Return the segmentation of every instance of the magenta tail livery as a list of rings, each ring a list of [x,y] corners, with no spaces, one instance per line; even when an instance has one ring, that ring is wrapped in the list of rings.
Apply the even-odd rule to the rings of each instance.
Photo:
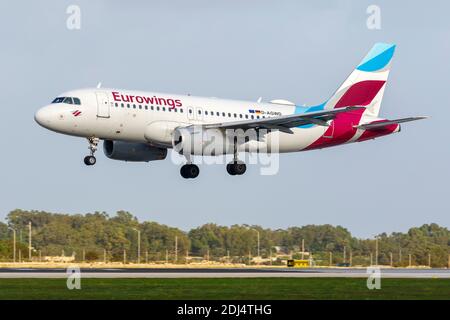
[[[185,178],[196,178],[199,173],[199,167],[191,162],[191,155],[212,156],[234,153],[234,160],[226,166],[230,175],[242,175],[246,170],[246,165],[237,158],[239,151],[275,153],[295,152],[330,147],[353,142],[358,142],[385,136],[400,131],[400,123],[422,119],[426,117],[415,117],[393,120],[380,118],[379,113],[396,45],[377,43],[329,100],[319,105],[310,107],[298,106],[286,100],[275,100],[268,103],[208,98],[150,92],[98,88],[69,91],[60,95],[49,105],[38,110],[34,118],[41,126],[59,133],[87,138],[91,154],[83,159],[87,166],[97,163],[94,154],[100,140],[104,140],[104,152],[108,158],[126,161],[149,161],[166,159],[167,149],[172,148],[186,157],[188,163],[181,167],[181,175]]]

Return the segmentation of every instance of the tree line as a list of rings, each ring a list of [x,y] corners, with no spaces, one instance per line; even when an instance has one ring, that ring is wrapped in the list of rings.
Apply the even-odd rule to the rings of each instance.
[[[449,264],[450,231],[446,228],[433,223],[409,229],[406,233],[397,232],[389,234],[383,233],[377,236],[378,240],[355,238],[345,227],[328,225],[309,225],[284,229],[270,229],[255,225],[242,225],[222,226],[214,224],[206,224],[187,231],[150,221],[141,222],[129,212],[119,210],[113,217],[104,212],[81,214],[52,213],[41,211],[27,211],[16,209],[7,214],[6,223],[0,222],[0,260],[10,261],[12,256],[12,229],[16,230],[17,248],[24,255],[28,255],[28,223],[32,223],[32,238],[33,256],[40,254],[50,256],[76,253],[77,260],[81,259],[83,251],[85,260],[103,260],[105,252],[109,261],[122,261],[125,250],[128,261],[136,261],[137,254],[138,230],[140,238],[141,262],[144,258],[153,261],[174,260],[176,256],[180,263],[187,255],[219,260],[227,257],[229,261],[247,263],[258,251],[258,237],[261,257],[266,258],[284,254],[300,259],[303,241],[306,252],[310,252],[318,265],[349,263],[353,265],[367,265],[375,261],[374,256],[378,247],[377,260],[379,264],[402,266],[407,266],[410,262],[414,265],[427,265],[431,262],[432,267],[445,267]]]

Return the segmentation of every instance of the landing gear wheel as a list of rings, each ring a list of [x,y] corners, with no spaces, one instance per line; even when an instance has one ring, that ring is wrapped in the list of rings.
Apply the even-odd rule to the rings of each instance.
[[[226,169],[228,173],[228,174],[232,175],[236,175],[236,172],[235,174],[233,163],[228,163],[226,167]]]
[[[234,169],[233,169],[237,176],[238,175],[243,175],[246,171],[246,164],[241,162],[238,162],[233,164]]]
[[[96,161],[96,158],[93,156],[86,156],[84,159],[84,163],[88,166],[90,166],[95,165]]]
[[[89,145],[90,155],[86,156],[84,159],[84,163],[88,166],[90,166],[95,165],[96,161],[94,154],[96,152],[99,141],[99,139],[95,137],[91,137],[87,138]]]
[[[191,178],[195,178],[199,175],[199,171],[200,171],[198,166],[194,164],[186,164],[181,167],[180,172],[181,176],[186,179]]]
[[[228,163],[226,168],[228,173],[231,175],[243,175],[246,171],[246,164],[242,162],[238,161],[234,161],[230,163]]]
[[[246,171],[246,164],[243,162],[238,160],[238,150],[237,139],[235,136],[234,143],[233,161],[227,164],[226,168],[228,173],[231,175],[243,175]]]

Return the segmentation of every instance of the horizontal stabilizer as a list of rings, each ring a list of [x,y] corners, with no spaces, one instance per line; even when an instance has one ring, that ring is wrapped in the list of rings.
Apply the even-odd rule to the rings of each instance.
[[[392,120],[384,120],[366,124],[361,124],[363,125],[356,126],[356,128],[366,130],[374,130],[382,128],[388,125],[397,124],[414,121],[429,118],[426,116],[419,116],[415,117],[412,117],[400,119]]]

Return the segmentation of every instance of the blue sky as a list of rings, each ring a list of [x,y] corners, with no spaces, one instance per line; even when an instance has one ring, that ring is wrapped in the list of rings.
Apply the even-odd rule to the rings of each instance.
[[[0,3],[0,36],[2,40],[0,84],[1,147],[0,170],[0,219],[11,210],[17,208],[73,213],[128,210],[143,220],[152,220],[186,229],[208,222],[222,224],[249,223],[273,228],[327,223],[344,226],[357,236],[370,237],[379,232],[405,231],[410,227],[433,222],[450,227],[448,192],[450,150],[448,143],[450,136],[447,122],[450,115],[449,65],[450,4],[446,1],[416,4],[388,1],[232,1],[17,1]],[[39,127],[33,120],[34,112],[61,92],[77,88],[94,86],[100,81],[109,87],[253,100],[289,99],[299,104],[317,104],[328,98],[359,62],[376,41],[398,44],[381,112],[382,116],[393,118],[428,114],[432,119],[404,125],[400,134],[369,142],[310,152],[282,155],[279,174],[272,176],[260,176],[258,167],[250,166],[243,177],[230,177],[222,165],[202,166],[200,177],[195,180],[184,180],[179,175],[179,168],[170,161],[138,164],[111,161],[98,151],[98,164],[90,169],[81,162],[88,150],[85,140],[56,134]],[[81,10],[81,30],[66,29],[66,7],[71,4],[79,5]],[[381,30],[368,30],[366,7],[376,3],[381,9]]]

